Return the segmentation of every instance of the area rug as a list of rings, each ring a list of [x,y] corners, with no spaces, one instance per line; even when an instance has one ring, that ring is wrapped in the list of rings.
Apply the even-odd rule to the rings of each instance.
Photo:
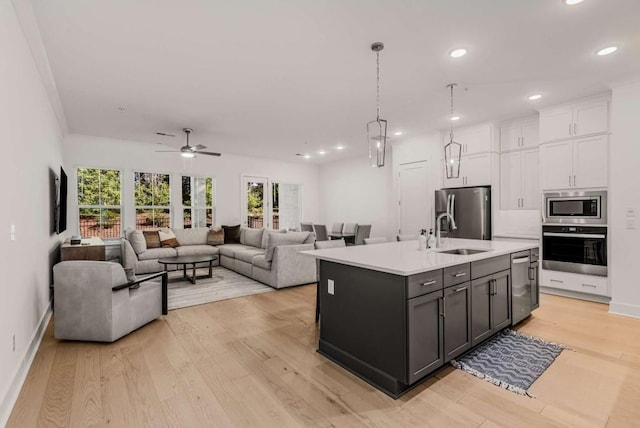
[[[182,270],[169,273],[168,294],[168,309],[170,310],[255,294],[275,291],[275,289],[220,266],[215,266],[213,270],[213,278],[198,278],[195,285],[188,280],[182,278]],[[208,274],[208,268],[197,270],[198,275]]]
[[[544,341],[541,339],[521,334],[512,330],[506,330],[457,360],[452,360],[451,364],[455,367],[510,391],[523,395],[531,396],[527,391],[537,378],[539,378],[567,346]]]

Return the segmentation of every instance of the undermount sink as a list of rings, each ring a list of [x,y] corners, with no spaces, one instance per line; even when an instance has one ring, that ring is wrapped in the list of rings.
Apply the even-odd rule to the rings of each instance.
[[[468,255],[480,253],[489,251],[490,250],[477,249],[473,249],[459,248],[461,249],[456,249],[441,251],[439,251],[440,253],[449,254],[464,255]]]

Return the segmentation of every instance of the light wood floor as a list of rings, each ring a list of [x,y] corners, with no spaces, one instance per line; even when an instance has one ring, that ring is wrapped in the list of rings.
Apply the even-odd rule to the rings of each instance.
[[[571,346],[575,351],[565,351],[529,391],[537,398],[522,397],[449,367],[398,400],[387,397],[316,353],[318,331],[314,320],[315,284],[174,311],[113,344],[61,342],[52,338],[52,325],[47,331],[9,421],[8,427],[57,426],[177,427],[218,426],[438,426],[577,426],[640,427],[640,321],[608,314],[606,305],[544,295],[540,309],[520,328],[522,332]]]

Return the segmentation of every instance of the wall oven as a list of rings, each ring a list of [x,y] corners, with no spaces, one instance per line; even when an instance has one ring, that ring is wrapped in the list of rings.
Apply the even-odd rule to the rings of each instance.
[[[542,266],[545,269],[600,276],[607,276],[607,228],[593,226],[543,225],[542,248],[543,257]]]
[[[607,224],[607,191],[577,191],[575,192],[552,192],[544,194],[544,223],[563,224]]]

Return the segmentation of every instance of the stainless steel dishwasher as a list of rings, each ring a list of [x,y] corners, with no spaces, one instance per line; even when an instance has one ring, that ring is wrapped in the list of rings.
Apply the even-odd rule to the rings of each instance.
[[[512,299],[512,324],[514,325],[526,318],[531,314],[532,303],[531,282],[529,273],[530,271],[530,250],[520,252],[511,254]]]

